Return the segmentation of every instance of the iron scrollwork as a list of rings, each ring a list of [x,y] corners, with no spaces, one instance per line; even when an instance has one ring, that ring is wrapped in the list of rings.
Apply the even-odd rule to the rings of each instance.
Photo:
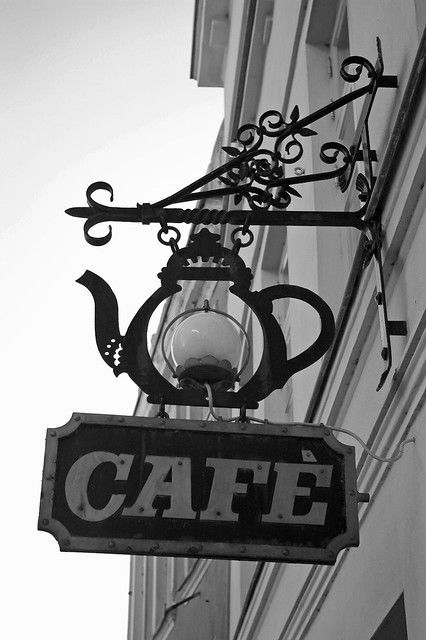
[[[94,182],[86,191],[88,207],[75,207],[65,211],[72,216],[85,218],[84,233],[86,241],[93,245],[104,245],[110,241],[112,234],[111,225],[104,237],[91,236],[91,229],[99,223],[117,221],[149,223],[160,223],[162,240],[169,223],[214,224],[240,225],[241,233],[248,234],[248,225],[307,226],[342,227],[355,228],[362,232],[373,249],[371,253],[376,264],[376,289],[383,304],[379,304],[379,316],[382,339],[382,357],[388,364],[379,384],[380,388],[388,375],[392,360],[390,336],[395,334],[395,321],[388,321],[381,262],[380,211],[374,216],[366,215],[375,180],[372,163],[377,161],[377,153],[371,148],[368,121],[378,88],[397,88],[397,77],[385,75],[380,41],[377,37],[377,59],[374,65],[362,56],[350,56],[342,62],[340,73],[345,82],[353,84],[365,77],[369,80],[362,86],[355,88],[311,114],[301,117],[296,105],[287,119],[280,112],[272,110],[265,112],[259,119],[257,124],[245,124],[238,129],[235,143],[223,148],[229,159],[222,165],[175,193],[153,204],[145,203],[126,208],[101,204],[92,196],[96,190],[105,190],[113,202],[113,189],[107,182]],[[320,146],[319,159],[326,165],[336,165],[332,169],[305,174],[286,175],[285,166],[295,164],[304,154],[303,141],[318,134],[312,127],[313,123],[360,98],[364,98],[352,143],[348,148],[340,142],[325,142]],[[299,185],[332,179],[336,180],[342,192],[347,190],[355,174],[355,186],[361,206],[355,211],[288,211],[293,197],[300,197]],[[204,201],[231,195],[236,205],[244,201],[248,209],[213,210],[206,208],[183,209],[170,206],[198,200]],[[172,238],[167,244],[177,253],[177,240]],[[357,163],[362,163],[362,170],[357,169]],[[239,239],[239,246],[245,246]],[[217,187],[218,180],[223,186]]]

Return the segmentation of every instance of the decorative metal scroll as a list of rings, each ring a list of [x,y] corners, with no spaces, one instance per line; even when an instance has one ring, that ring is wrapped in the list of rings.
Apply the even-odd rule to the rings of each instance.
[[[334,336],[334,319],[330,308],[318,295],[302,287],[282,284],[269,287],[259,291],[249,291],[252,274],[240,257],[219,243],[220,236],[203,229],[193,236],[188,246],[172,254],[166,266],[159,274],[161,286],[140,308],[131,322],[125,336],[120,334],[118,319],[118,307],[116,297],[107,283],[93,272],[87,271],[77,280],[91,292],[95,302],[95,325],[97,346],[102,357],[117,376],[124,371],[147,394],[149,403],[179,405],[208,406],[206,393],[198,389],[177,389],[154,366],[149,351],[147,331],[151,316],[161,302],[182,289],[178,281],[192,280],[233,282],[229,290],[251,308],[262,327],[264,344],[263,354],[256,373],[237,391],[216,390],[214,397],[215,406],[246,409],[257,409],[258,403],[276,389],[282,388],[291,376],[314,363],[324,354],[331,344]],[[317,339],[302,353],[292,358],[287,358],[286,345],[282,331],[273,314],[273,301],[281,298],[294,298],[306,302],[320,315],[321,328]],[[204,263],[210,260],[213,266],[189,266],[200,258]]]
[[[340,72],[343,81],[352,84],[365,79],[363,86],[355,88],[311,114],[301,117],[298,106],[294,107],[287,119],[280,112],[273,110],[265,112],[255,124],[245,124],[238,129],[235,143],[223,148],[229,157],[227,162],[175,193],[153,204],[148,203],[138,204],[134,207],[118,207],[101,204],[92,195],[98,190],[105,190],[113,202],[113,187],[107,183],[99,181],[89,186],[86,193],[88,206],[66,209],[70,216],[86,218],[83,231],[87,242],[97,246],[106,244],[112,238],[112,228],[103,236],[97,237],[90,234],[92,228],[101,223],[117,221],[123,222],[160,223],[163,234],[170,229],[168,223],[215,224],[244,225],[239,229],[244,233],[248,233],[248,225],[345,227],[357,229],[365,234],[376,266],[376,283],[382,344],[381,354],[386,363],[386,369],[381,377],[378,388],[382,386],[390,370],[392,361],[390,335],[400,335],[405,330],[400,322],[388,320],[382,268],[380,214],[367,220],[365,216],[375,181],[372,163],[377,161],[377,153],[371,148],[368,121],[377,90],[381,88],[397,88],[397,76],[385,75],[380,41],[377,37],[377,59],[375,64],[360,56],[350,56],[343,61]],[[320,147],[319,156],[324,166],[324,170],[302,175],[286,175],[286,167],[300,161],[304,152],[303,141],[318,134],[310,125],[362,97],[363,101],[352,144],[348,147],[336,141],[326,142]],[[319,181],[336,180],[342,192],[347,190],[354,176],[356,189],[361,206],[356,211],[287,211],[293,197],[300,197],[298,186]],[[237,205],[243,201],[247,209],[212,210],[207,208],[176,208],[180,204],[198,200],[206,201],[227,196]],[[177,239],[164,242],[177,251]]]
[[[245,124],[239,128],[234,146],[223,147],[229,158],[227,162],[175,193],[153,204],[146,203],[128,208],[113,207],[99,203],[92,197],[95,190],[105,189],[113,200],[113,187],[105,182],[94,182],[87,190],[88,207],[68,208],[67,213],[72,216],[87,218],[84,228],[85,238],[90,244],[101,245],[111,240],[111,226],[105,237],[90,236],[90,230],[100,222],[117,221],[150,223],[157,222],[184,222],[198,224],[239,224],[244,217],[244,211],[211,211],[207,209],[168,209],[172,205],[214,197],[233,196],[236,204],[243,200],[253,213],[249,222],[254,225],[351,226],[366,231],[367,225],[362,221],[374,182],[371,162],[377,159],[375,151],[371,149],[368,131],[368,119],[378,87],[397,87],[397,77],[383,75],[384,67],[380,44],[378,39],[378,56],[375,65],[361,56],[351,56],[342,62],[341,75],[345,82],[353,84],[365,77],[368,81],[362,86],[353,90],[311,114],[300,118],[299,108],[295,105],[287,120],[280,112],[272,110],[264,113],[255,124]],[[304,153],[303,140],[317,134],[310,126],[315,122],[363,96],[364,98],[358,125],[352,145],[348,148],[339,142],[326,142],[321,146],[319,154],[324,165],[339,165],[332,169],[302,175],[285,176],[285,167],[300,160]],[[286,210],[293,197],[300,197],[297,187],[302,184],[333,179],[337,179],[342,192],[347,189],[358,161],[364,163],[364,173],[359,173],[356,186],[362,206],[357,212],[313,212],[299,211],[289,215]],[[224,185],[219,188],[207,187],[218,180]],[[269,211],[272,207],[277,211]]]

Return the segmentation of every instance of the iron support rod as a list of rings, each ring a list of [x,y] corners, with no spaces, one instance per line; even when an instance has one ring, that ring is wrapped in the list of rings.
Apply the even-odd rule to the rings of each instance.
[[[250,213],[250,224],[257,226],[312,226],[335,227],[350,227],[365,231],[368,226],[362,219],[363,209],[356,212],[324,211],[319,212],[311,211],[280,211],[256,212],[244,210],[232,210],[188,209],[172,208],[166,209],[144,204],[134,208],[120,208],[110,207],[104,220],[99,220],[98,222],[111,222],[115,221],[138,222],[145,224],[160,223],[163,216],[169,223],[208,224],[227,224],[240,225],[244,223],[248,213]],[[87,218],[89,221],[100,215],[89,207],[73,207],[65,212],[74,217]]]

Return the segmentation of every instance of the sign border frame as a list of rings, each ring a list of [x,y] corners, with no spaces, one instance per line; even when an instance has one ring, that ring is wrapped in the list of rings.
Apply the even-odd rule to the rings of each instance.
[[[355,448],[338,441],[327,426],[304,423],[248,423],[177,419],[101,414],[73,413],[71,419],[61,427],[47,430],[38,526],[39,530],[49,532],[57,541],[61,551],[65,551],[185,557],[289,562],[331,565],[335,563],[338,553],[345,548],[359,546],[358,497],[355,461]],[[100,424],[123,427],[135,427],[224,433],[225,423],[226,433],[277,436],[293,436],[322,439],[336,452],[344,456],[344,486],[346,521],[346,532],[335,537],[325,548],[246,544],[230,542],[195,543],[188,547],[188,541],[161,541],[145,539],[81,537],[71,535],[63,524],[52,517],[53,499],[58,441],[76,431],[81,424]]]

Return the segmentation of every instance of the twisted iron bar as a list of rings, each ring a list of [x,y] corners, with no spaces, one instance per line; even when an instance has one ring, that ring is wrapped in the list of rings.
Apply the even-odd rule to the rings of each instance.
[[[87,242],[96,246],[107,244],[112,236],[111,224],[106,234],[100,237],[91,236],[91,229],[99,223],[119,221],[144,223],[181,222],[200,224],[243,224],[245,214],[241,214],[241,210],[177,209],[166,207],[196,200],[232,196],[237,206],[243,199],[251,210],[250,223],[259,225],[348,226],[364,230],[363,218],[373,185],[371,162],[374,152],[365,143],[368,118],[377,87],[397,87],[395,76],[383,76],[383,62],[380,44],[378,39],[378,57],[375,65],[361,56],[350,56],[343,61],[340,72],[344,82],[355,83],[365,74],[369,80],[367,84],[350,92],[313,113],[301,118],[298,106],[294,107],[287,120],[277,110],[269,110],[260,117],[257,124],[245,124],[238,129],[235,145],[222,148],[230,158],[227,162],[179,191],[153,204],[144,204],[126,208],[109,206],[94,199],[93,193],[98,190],[105,190],[113,201],[113,187],[102,180],[90,185],[86,192],[88,207],[67,208],[68,215],[85,218],[84,233]],[[326,165],[339,165],[332,169],[304,175],[285,177],[285,167],[299,161],[304,152],[302,140],[318,134],[309,125],[362,96],[366,96],[353,143],[349,149],[339,142],[326,142],[320,147],[319,158]],[[320,212],[308,211],[290,212],[286,210],[293,197],[301,197],[296,188],[300,184],[336,179],[342,191],[348,189],[356,164],[360,160],[370,164],[363,179],[360,175],[356,185],[362,205],[356,212]],[[206,189],[215,179],[222,183],[222,187]],[[271,148],[265,148],[265,141],[272,143]]]

